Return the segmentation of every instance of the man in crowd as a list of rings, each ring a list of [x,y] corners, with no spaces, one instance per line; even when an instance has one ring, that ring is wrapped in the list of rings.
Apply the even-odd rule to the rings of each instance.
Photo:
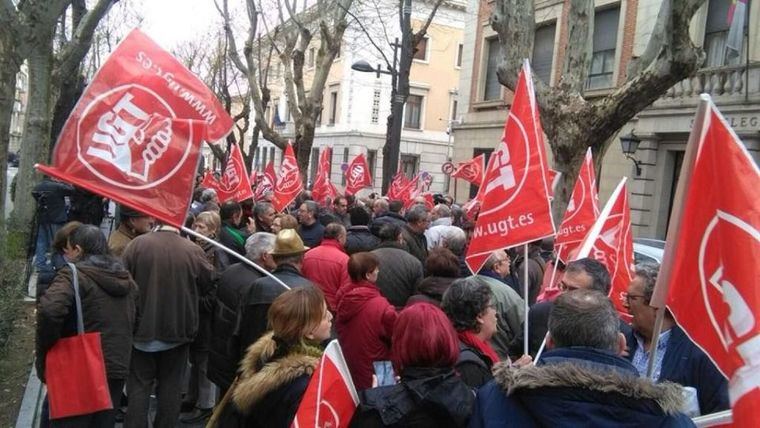
[[[333,202],[333,214],[337,221],[347,227],[351,226],[350,218],[348,212],[349,205],[348,200],[345,196],[337,196]]]
[[[221,244],[233,250],[241,255],[245,255],[245,243],[248,236],[247,232],[239,228],[242,218],[242,207],[238,202],[231,200],[223,203],[220,208],[220,212],[221,226],[219,234],[219,240]]]
[[[276,297],[287,290],[281,284],[267,276],[255,281],[242,301],[239,335],[240,346],[239,355],[243,355],[247,348],[257,340],[267,331],[268,325],[267,314],[270,306]],[[314,284],[303,276],[301,272],[304,255],[307,249],[296,231],[292,229],[283,229],[277,234],[272,254],[276,267],[272,273],[275,277],[291,288],[314,286]]]
[[[218,196],[216,190],[212,189],[206,189],[202,191],[200,198],[201,205],[200,212],[207,211],[219,211],[219,201]]]
[[[524,296],[524,285],[526,280],[525,275],[525,262],[524,251],[519,252],[515,266],[516,273],[519,278],[520,287],[518,291],[522,298],[527,298],[530,305],[534,304],[540,291],[543,280],[545,266],[545,262],[541,255],[541,240],[530,243],[528,247],[528,275],[527,279],[528,283],[528,297]]]
[[[109,250],[113,256],[120,257],[129,243],[135,238],[140,235],[150,232],[154,225],[155,219],[138,211],[121,204],[119,212],[120,220],[119,227],[110,235],[108,243]]]
[[[452,224],[451,211],[450,207],[444,204],[440,203],[433,208],[430,212],[431,227],[438,226],[451,226]]]
[[[610,275],[604,266],[596,260],[589,258],[582,258],[569,263],[566,268],[561,281],[562,292],[580,289],[592,289],[608,295],[611,284]],[[554,302],[547,301],[535,304],[530,309],[528,314],[529,324],[529,354],[534,356],[543,341],[547,331],[550,312]],[[521,355],[523,351],[524,330],[521,326],[519,333],[510,345],[510,355]],[[628,331],[625,325],[621,321],[621,327]]]
[[[453,227],[448,230],[441,241],[441,245],[449,250],[458,257],[460,270],[459,275],[460,278],[464,278],[470,276],[471,272],[465,261],[466,250],[467,246],[467,240],[465,232],[461,228]]]
[[[493,294],[493,301],[497,314],[497,331],[490,340],[494,349],[502,359],[509,357],[509,347],[510,343],[518,333],[525,316],[524,300],[508,285],[501,280],[509,274],[510,259],[504,250],[499,250],[492,253],[485,263],[483,268],[477,277],[487,283]]]
[[[385,225],[391,223],[402,227],[406,225],[406,220],[401,214],[404,205],[402,201],[395,200],[388,203],[388,211],[383,214],[375,216],[369,226],[372,233],[379,237],[380,229]]]
[[[39,270],[44,270],[49,269],[47,255],[56,233],[67,221],[66,205],[65,198],[74,194],[74,187],[64,183],[56,181],[45,175],[42,181],[33,188],[32,195],[35,199],[37,203],[37,222],[38,226],[35,248],[34,266]]]
[[[208,261],[201,247],[180,236],[179,230],[163,224],[157,231],[139,236],[132,240],[123,253],[125,266],[139,287],[138,311],[140,315],[136,325],[127,390],[129,401],[125,427],[145,427],[148,422],[149,399],[154,390],[158,401],[154,426],[161,427],[175,426],[180,412],[183,372],[189,356],[190,344],[197,333],[199,322],[199,301],[202,296],[214,295],[213,285],[215,278],[214,268]]]
[[[380,231],[381,242],[378,248],[372,252],[380,260],[379,272],[376,284],[382,294],[390,303],[398,308],[404,307],[409,297],[415,294],[417,285],[424,275],[423,265],[419,260],[407,252],[403,243],[401,228],[394,224],[385,224]]]
[[[652,377],[653,381],[670,381],[686,386],[694,387],[697,391],[700,413],[703,415],[729,409],[729,403],[726,380],[703,351],[693,344],[683,331],[676,325],[671,313],[666,311],[659,339]],[[641,375],[646,376],[648,362],[651,350],[656,310],[649,303],[653,293],[659,270],[659,264],[641,264],[636,266],[634,278],[625,297],[624,305],[632,317],[631,325],[632,330],[627,339],[631,351],[628,356]]]
[[[430,223],[428,211],[423,205],[417,205],[407,212],[406,216],[407,224],[402,230],[404,242],[409,253],[418,259],[423,264],[427,258],[428,252],[428,247],[425,232]]]
[[[236,333],[241,301],[247,296],[250,289],[255,281],[265,275],[246,263],[236,263],[227,268],[222,274],[218,282],[217,295],[217,303],[212,324],[212,337],[210,347],[207,377],[219,387],[221,398],[230,386],[235,378],[239,362],[243,355],[240,354],[239,338]],[[252,261],[268,271],[272,271],[276,266],[272,254],[274,250],[275,234],[263,232],[256,232],[246,240],[246,258]]]
[[[673,384],[654,384],[651,380],[639,377],[635,367],[620,356],[626,349],[625,339],[618,329],[618,316],[607,296],[599,291],[586,289],[568,292],[558,297],[552,309],[549,321],[549,349],[536,365],[513,369],[504,363],[495,369],[494,379],[479,390],[469,427],[538,426],[615,426],[626,422],[640,426],[693,426],[689,418],[681,412],[682,390]]]
[[[343,249],[346,241],[346,229],[341,223],[331,223],[326,226],[322,243],[318,246],[307,251],[303,260],[302,275],[320,287],[324,294],[329,310],[335,313],[337,305],[336,295],[339,289],[345,286],[350,286],[351,280],[348,274],[348,263],[349,257]]]
[[[372,217],[375,218],[380,217],[386,214],[389,210],[389,205],[388,200],[384,198],[380,198],[375,200],[372,206]]]
[[[363,207],[355,206],[349,212],[352,226],[348,228],[345,249],[348,255],[358,252],[363,252],[375,250],[380,242],[379,238],[371,233],[368,225],[370,221],[370,216],[368,211]]]
[[[276,216],[276,211],[269,202],[258,202],[254,205],[253,216],[256,229],[257,232],[265,232],[272,233],[272,224]]]
[[[297,214],[300,225],[298,233],[306,246],[311,247],[315,247],[319,245],[323,238],[324,231],[324,227],[317,219],[319,208],[316,202],[309,200],[305,200],[300,205]]]

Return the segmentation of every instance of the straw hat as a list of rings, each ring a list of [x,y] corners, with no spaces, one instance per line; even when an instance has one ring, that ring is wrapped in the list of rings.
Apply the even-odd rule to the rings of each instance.
[[[304,246],[303,241],[294,229],[282,229],[276,236],[274,247],[273,256],[279,256],[294,255],[302,253],[308,250],[309,247]]]

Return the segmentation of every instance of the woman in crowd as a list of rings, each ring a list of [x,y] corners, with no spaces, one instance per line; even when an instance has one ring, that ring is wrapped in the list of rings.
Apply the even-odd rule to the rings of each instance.
[[[213,240],[218,240],[218,236],[221,225],[221,221],[218,213],[213,211],[203,211],[195,219],[192,226],[194,231],[204,236]],[[204,251],[208,260],[215,268],[216,272],[221,272],[230,264],[227,254],[222,250],[205,240],[198,238],[193,239]]]
[[[366,252],[352,254],[348,263],[348,272],[352,282],[349,286],[342,287],[337,294],[336,328],[348,367],[357,390],[369,388],[372,384],[373,362],[390,359],[390,341],[397,315],[395,309],[381,293],[375,284],[379,271],[379,261],[374,254]]]
[[[293,216],[288,214],[278,214],[273,221],[272,226],[272,233],[276,235],[280,230],[285,229],[298,229],[298,223],[297,219]]]
[[[55,233],[51,248],[51,258],[50,269],[44,269],[39,271],[36,291],[38,297],[42,295],[53,280],[57,272],[67,264],[64,256],[65,250],[69,237],[73,231],[83,224],[75,220],[64,225]]]
[[[453,368],[459,356],[459,348],[457,334],[445,314],[437,307],[428,303],[417,303],[400,312],[393,331],[391,358],[394,370],[400,377],[400,383],[396,385],[373,388],[360,392],[360,404],[350,424],[357,427],[465,427],[471,414],[475,397],[471,390],[455,373]]]
[[[290,426],[314,370],[322,354],[319,344],[330,337],[332,318],[321,291],[317,287],[307,286],[286,291],[275,299],[268,311],[268,321],[272,331],[250,346],[240,365],[240,374],[218,407],[216,413],[209,422],[208,427],[233,427],[237,426],[277,428]]]
[[[118,403],[125,381],[128,377],[138,294],[137,286],[119,260],[109,255],[107,241],[98,227],[91,225],[79,225],[70,235],[64,250],[65,259],[75,264],[76,273],[68,266],[63,267],[45,292],[40,296],[37,311],[37,351],[36,366],[39,377],[44,383],[46,354],[59,339],[77,334],[76,327],[76,312],[73,283],[76,274],[82,306],[82,314],[85,332],[100,332],[109,391],[113,403]],[[53,426],[82,426],[113,427],[116,410],[112,409],[91,414],[54,420]]]
[[[417,286],[418,293],[407,300],[407,306],[417,302],[428,302],[440,307],[441,302],[443,295],[454,281],[458,278],[460,270],[459,263],[459,259],[449,249],[442,247],[437,247],[430,250],[425,263],[425,271],[427,275]]]
[[[474,277],[454,281],[444,295],[442,302],[442,308],[451,321],[458,335],[460,355],[456,365],[456,369],[465,383],[475,390],[493,378],[491,371],[492,366],[499,361],[498,355],[488,342],[496,331],[497,327],[496,311],[491,301],[492,293],[488,284]]]

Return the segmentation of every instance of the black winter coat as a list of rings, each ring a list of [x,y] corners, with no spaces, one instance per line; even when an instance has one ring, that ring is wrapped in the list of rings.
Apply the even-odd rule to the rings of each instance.
[[[397,385],[368,389],[360,392],[360,404],[351,422],[351,427],[392,427],[433,428],[462,427],[466,426],[474,405],[475,397],[473,393],[454,372],[451,368],[418,368],[412,367],[404,370],[401,382]]]
[[[65,197],[73,195],[75,190],[72,186],[46,178],[33,188],[32,194],[37,203],[37,220],[38,224],[46,224],[55,223],[59,224],[66,223],[68,219],[66,210]]]
[[[348,228],[346,240],[344,247],[347,254],[351,255],[358,252],[367,252],[376,249],[380,243],[380,239],[376,236],[372,234],[367,226],[352,226]]]

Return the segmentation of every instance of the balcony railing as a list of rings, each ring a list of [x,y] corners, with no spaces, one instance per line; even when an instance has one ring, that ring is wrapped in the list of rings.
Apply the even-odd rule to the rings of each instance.
[[[704,92],[715,98],[726,98],[742,99],[745,95],[747,80],[747,73],[749,73],[749,95],[760,96],[760,63],[753,63],[747,68],[744,64],[738,65],[700,69],[694,76],[683,80],[677,83],[672,87],[655,103],[655,107],[664,107],[675,102],[679,103],[692,101],[696,102],[697,97]]]

